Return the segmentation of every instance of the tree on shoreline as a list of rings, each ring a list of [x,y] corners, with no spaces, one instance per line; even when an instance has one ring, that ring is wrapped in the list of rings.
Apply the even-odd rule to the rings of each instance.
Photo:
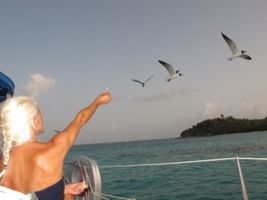
[[[244,119],[246,118],[241,119],[235,118],[231,116],[225,117],[222,113],[220,118],[207,119],[197,124],[192,126],[192,128],[187,129],[183,131],[182,131],[180,136],[181,138],[194,137],[209,136],[225,134],[238,133],[246,132],[263,131],[267,130],[267,116],[263,119]]]

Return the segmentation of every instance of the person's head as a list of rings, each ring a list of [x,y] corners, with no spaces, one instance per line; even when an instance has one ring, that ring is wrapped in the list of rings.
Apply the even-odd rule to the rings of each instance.
[[[7,164],[9,158],[9,154],[13,148],[36,137],[40,133],[43,131],[42,117],[41,116],[37,103],[31,98],[23,96],[13,97],[9,98],[1,104],[0,109],[0,134],[2,141],[2,149],[4,165],[8,165]]]

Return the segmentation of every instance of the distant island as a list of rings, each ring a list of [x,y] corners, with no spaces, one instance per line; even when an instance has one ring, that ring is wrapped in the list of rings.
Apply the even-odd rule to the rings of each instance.
[[[222,113],[221,117],[217,118],[209,119],[203,121],[195,125],[191,128],[185,130],[181,132],[180,138],[196,137],[207,136],[212,136],[224,134],[239,133],[246,132],[250,132],[263,131],[267,130],[267,116],[263,119],[238,119],[231,116],[227,117],[224,117]]]

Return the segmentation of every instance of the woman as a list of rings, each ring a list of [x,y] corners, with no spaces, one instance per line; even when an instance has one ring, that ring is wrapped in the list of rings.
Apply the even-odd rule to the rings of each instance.
[[[0,116],[0,126],[2,142],[2,158],[0,161],[0,179],[2,188],[10,189],[25,194],[34,192],[40,200],[60,200],[64,199],[63,170],[64,160],[67,153],[75,141],[80,130],[88,121],[93,115],[99,106],[109,103],[111,100],[111,96],[109,92],[105,92],[100,95],[88,106],[81,110],[67,127],[67,128],[57,134],[50,140],[46,143],[42,143],[38,141],[38,135],[44,131],[42,116],[37,104],[33,99],[26,97],[13,97],[6,100],[1,107]],[[65,194],[70,188],[72,187],[65,189]],[[66,193],[65,198],[70,197]]]

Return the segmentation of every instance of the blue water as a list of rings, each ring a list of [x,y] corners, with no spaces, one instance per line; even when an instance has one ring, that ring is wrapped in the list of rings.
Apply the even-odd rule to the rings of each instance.
[[[170,200],[174,199],[185,200],[241,200],[242,196],[239,177],[235,161],[222,161],[218,162],[163,166],[120,168],[101,168],[101,166],[149,163],[156,163],[193,160],[240,156],[241,157],[267,157],[267,132],[257,132],[253,133],[248,133],[225,135],[209,137],[182,139],[172,139],[130,142],[106,144],[100,144],[80,145],[74,146],[68,155],[66,161],[71,160],[74,156],[83,155],[95,160],[99,164],[102,181],[102,191],[103,193],[143,200]],[[258,200],[267,200],[267,161],[241,161],[244,176],[246,183],[249,199]]]

